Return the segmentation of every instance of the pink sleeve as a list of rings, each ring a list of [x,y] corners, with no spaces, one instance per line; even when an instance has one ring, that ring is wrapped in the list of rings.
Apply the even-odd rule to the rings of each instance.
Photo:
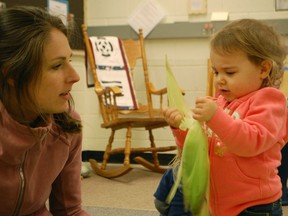
[[[176,145],[182,149],[184,144],[185,140],[188,130],[183,131],[183,130],[176,128],[171,127],[171,129],[175,139]]]
[[[237,155],[247,157],[258,155],[269,149],[277,143],[283,146],[288,138],[286,128],[288,125],[286,121],[287,111],[285,107],[286,103],[284,95],[279,91],[271,87],[267,87],[260,90],[252,97],[240,106],[238,108],[237,114],[242,115],[240,119],[234,119],[219,107],[215,114],[206,124],[221,140],[228,147],[229,151]]]

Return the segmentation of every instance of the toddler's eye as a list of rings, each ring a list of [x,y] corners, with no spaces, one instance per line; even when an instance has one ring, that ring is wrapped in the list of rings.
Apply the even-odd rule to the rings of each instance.
[[[226,74],[231,76],[232,75],[236,73],[234,72],[226,72]]]

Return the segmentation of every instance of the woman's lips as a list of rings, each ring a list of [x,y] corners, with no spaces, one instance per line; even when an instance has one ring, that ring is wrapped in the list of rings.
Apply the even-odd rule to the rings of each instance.
[[[63,93],[59,95],[65,99],[65,100],[69,100],[70,99],[70,95],[68,91],[67,93]]]

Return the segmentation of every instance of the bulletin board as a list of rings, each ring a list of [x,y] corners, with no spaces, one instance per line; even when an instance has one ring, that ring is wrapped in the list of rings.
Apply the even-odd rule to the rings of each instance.
[[[71,43],[70,45],[72,49],[81,50],[85,49],[84,48],[84,44],[82,34],[81,26],[84,22],[84,0],[69,0],[69,13],[71,13],[74,15],[75,27],[75,32],[72,37],[70,41]],[[19,5],[35,6],[43,8],[47,8],[47,0],[0,0],[5,3],[7,8]]]

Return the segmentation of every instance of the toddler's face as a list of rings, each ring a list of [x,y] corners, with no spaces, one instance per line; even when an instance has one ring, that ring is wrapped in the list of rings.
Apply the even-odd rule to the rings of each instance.
[[[218,53],[214,50],[211,50],[210,56],[213,70],[214,70],[214,82],[216,90],[219,94],[223,96],[226,100],[230,102],[234,100],[235,98],[239,98],[259,89],[263,81],[266,76],[267,75],[263,76],[262,69],[261,65],[257,66],[250,61],[247,56],[243,51],[238,51],[228,55],[223,55]]]

